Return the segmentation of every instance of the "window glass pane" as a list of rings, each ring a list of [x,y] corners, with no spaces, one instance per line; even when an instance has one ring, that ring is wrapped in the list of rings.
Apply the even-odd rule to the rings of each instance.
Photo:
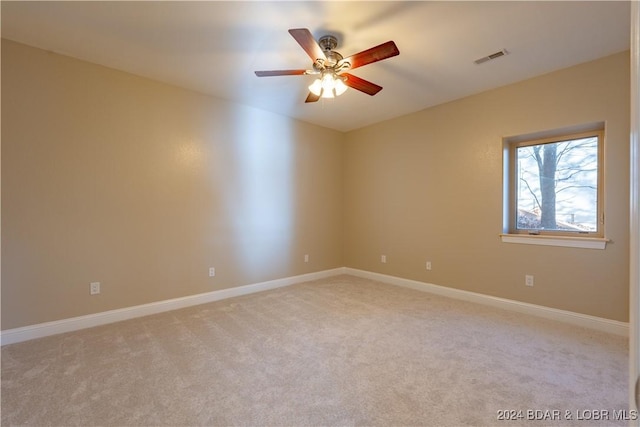
[[[520,230],[547,230],[569,232],[596,232],[598,224],[598,188],[598,136],[594,136],[564,141],[534,145],[516,147],[516,199],[517,221],[516,228]]]

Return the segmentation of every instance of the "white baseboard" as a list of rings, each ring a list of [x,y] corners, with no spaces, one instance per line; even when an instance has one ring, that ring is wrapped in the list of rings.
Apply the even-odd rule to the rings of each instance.
[[[332,269],[253,284],[220,290],[146,304],[82,316],[11,329],[0,332],[0,341],[1,345],[11,344],[62,333],[70,332],[83,329],[112,323],[188,307],[286,286],[294,284],[328,277],[346,273],[344,268]]]
[[[628,337],[630,327],[627,323],[531,304],[486,295],[362,270],[344,267],[311,273],[194,295],[98,313],[7,330],[0,332],[0,345],[6,345],[112,323],[207,303],[234,297],[287,286],[298,283],[325,278],[341,274],[348,274],[452,298],[537,316]]]
[[[629,324],[624,322],[616,321],[578,313],[546,307],[467,291],[382,274],[350,268],[345,268],[345,274],[371,279],[385,283],[409,288],[452,298],[522,313],[571,324],[622,336],[629,336]]]

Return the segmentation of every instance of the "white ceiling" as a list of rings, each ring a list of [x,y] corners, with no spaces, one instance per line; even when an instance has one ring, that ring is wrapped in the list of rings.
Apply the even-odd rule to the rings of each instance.
[[[292,2],[285,1],[140,2],[1,2],[1,37],[121,70],[342,131],[355,129],[493,88],[629,49],[630,2],[556,1],[535,2],[525,1],[489,2],[356,1]],[[382,86],[384,90],[372,97],[352,89],[336,99],[304,104],[313,76],[255,77],[254,70],[311,68],[311,60],[288,32],[289,28],[307,28],[318,38],[326,34],[336,35],[340,41],[336,50],[345,57],[390,40],[394,40],[400,51],[398,56],[353,70],[353,74]],[[474,60],[505,48],[510,54],[477,66]]]

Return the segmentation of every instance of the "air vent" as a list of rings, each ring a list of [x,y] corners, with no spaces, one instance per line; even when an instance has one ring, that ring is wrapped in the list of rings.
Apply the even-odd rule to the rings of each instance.
[[[494,59],[496,59],[503,56],[508,54],[508,51],[505,49],[502,50],[494,53],[484,57],[478,59],[473,62],[478,65]]]

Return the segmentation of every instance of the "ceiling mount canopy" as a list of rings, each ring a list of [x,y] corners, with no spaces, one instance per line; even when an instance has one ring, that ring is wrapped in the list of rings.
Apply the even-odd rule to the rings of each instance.
[[[255,74],[259,77],[293,75],[316,75],[320,76],[309,86],[310,92],[305,102],[315,102],[322,98],[334,98],[344,93],[350,87],[372,96],[382,90],[381,86],[352,75],[345,72],[365,65],[399,55],[399,51],[394,42],[390,41],[345,58],[338,52],[334,50],[337,46],[337,38],[331,35],[325,35],[316,41],[308,29],[301,28],[288,31],[313,61],[312,69],[308,70],[303,69],[289,70],[255,71]]]
[[[337,46],[337,38],[333,36],[329,35],[325,35],[318,40],[318,43],[324,51],[330,51],[336,48]]]

